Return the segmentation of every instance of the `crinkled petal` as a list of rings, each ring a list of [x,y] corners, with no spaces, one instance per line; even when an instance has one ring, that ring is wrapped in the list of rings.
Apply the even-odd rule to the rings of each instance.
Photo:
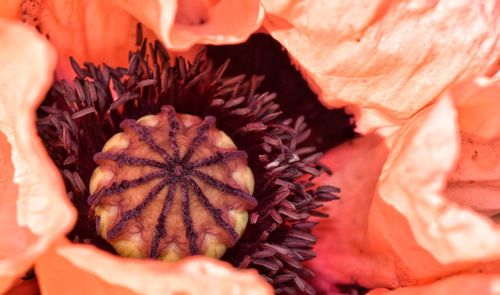
[[[160,261],[129,259],[116,256],[97,249],[92,245],[71,244],[66,240],[61,240],[59,244],[53,248],[36,263],[36,271],[39,277],[42,293],[54,295],[79,294],[107,295],[112,294],[128,295],[137,294],[145,295],[168,294],[195,294],[214,295],[233,294],[250,295],[273,294],[272,289],[255,270],[235,270],[226,263],[200,256],[187,258],[172,264]]]
[[[112,1],[90,0],[38,0],[36,1],[23,1],[18,4],[18,11],[17,18],[36,27],[40,33],[46,36],[54,46],[59,54],[58,69],[58,78],[71,78],[70,71],[69,56],[73,56],[80,62],[106,63],[115,66],[123,66],[127,64],[129,50],[135,46],[137,20],[119,7]]]
[[[490,295],[496,295],[500,293],[500,275],[474,274],[470,274],[466,275],[459,275],[444,279],[427,285],[397,289],[392,291],[381,289],[377,289],[369,292],[368,295],[420,295],[424,294],[437,295],[469,295],[473,294]]]
[[[466,205],[489,216],[500,214],[500,117],[498,113],[500,106],[500,81],[493,81],[486,78],[477,78],[477,79],[465,81],[454,87],[451,93],[457,109],[461,136],[461,153],[457,167],[450,177],[446,192],[447,196],[458,203]]]
[[[310,261],[309,265],[315,273],[317,277],[313,283],[326,294],[335,293],[330,288],[334,283],[349,284],[356,278],[358,283],[364,284],[363,278],[369,278],[374,281],[383,283],[394,276],[388,264],[365,250],[367,229],[368,215],[378,178],[389,151],[386,140],[379,135],[371,134],[340,146],[329,151],[321,160],[335,171],[333,175],[321,178],[316,182],[320,185],[325,184],[341,187],[340,200],[325,204],[325,211],[329,214],[330,218],[320,220],[320,224],[315,228],[314,232],[319,238],[315,248],[318,258]]]
[[[0,163],[2,171],[0,175],[0,231],[3,237],[0,241],[0,293],[6,290],[12,282],[30,267],[36,257],[42,253],[56,237],[63,235],[70,229],[75,219],[75,213],[68,200],[59,173],[50,160],[37,134],[35,123],[35,110],[51,84],[56,58],[55,52],[49,44],[30,27],[17,23],[0,19],[0,63],[2,67],[0,73]]]
[[[395,260],[396,280],[387,283],[387,287],[396,287],[400,285],[410,285],[428,281],[471,268],[476,264],[500,259],[500,229],[492,221],[469,208],[448,200],[443,192],[449,175],[455,166],[459,153],[460,140],[455,108],[450,95],[446,95],[435,104],[422,111],[403,127],[393,145],[387,161],[384,166],[372,205],[369,218],[368,234],[370,247],[381,255]]]
[[[116,0],[118,4],[154,31],[167,48],[176,51],[184,51],[196,43],[205,44],[231,44],[245,41],[250,35],[259,28],[264,17],[264,10],[258,0],[178,0],[149,0],[140,2],[123,0]]]
[[[379,126],[380,122],[397,124],[407,120],[438,96],[445,88],[460,78],[481,73],[491,73],[491,68],[498,60],[500,28],[500,2],[493,0],[478,1],[460,0],[420,1],[416,0],[396,1],[385,0],[347,1],[316,0],[306,1],[286,1],[262,0],[266,13],[264,26],[289,52],[296,61],[311,86],[319,95],[321,101],[328,107],[338,107],[349,105],[359,109],[354,111],[358,116],[357,126],[362,131]],[[365,110],[371,111],[370,116],[362,116]],[[372,121],[373,116],[378,120]]]

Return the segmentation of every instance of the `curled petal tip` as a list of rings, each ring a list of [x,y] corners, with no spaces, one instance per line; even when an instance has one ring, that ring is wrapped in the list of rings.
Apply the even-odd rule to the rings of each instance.
[[[182,1],[162,0],[150,0],[140,4],[129,1],[118,0],[118,4],[123,8],[156,33],[159,39],[170,49],[176,51],[184,51],[196,44],[230,44],[243,42],[254,32],[259,28],[264,18],[264,9],[257,0]]]
[[[119,291],[123,294],[172,294],[176,293],[189,294],[233,294],[237,293],[243,295],[272,294],[272,289],[255,271],[234,269],[226,263],[208,258],[202,257],[193,257],[184,259],[176,263],[168,263],[161,261],[142,261],[115,256],[104,252],[90,245],[74,245],[65,240],[61,240],[51,251],[40,260],[36,269],[40,277],[41,284],[46,292],[52,294],[108,294]]]

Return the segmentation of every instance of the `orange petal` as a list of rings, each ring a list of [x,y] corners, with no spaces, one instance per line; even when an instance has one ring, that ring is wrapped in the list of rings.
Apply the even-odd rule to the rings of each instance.
[[[69,56],[73,56],[80,62],[106,63],[115,66],[123,66],[127,64],[128,51],[135,47],[135,33],[137,20],[124,11],[112,1],[90,0],[41,0],[39,1],[23,1],[19,8],[19,16],[23,21],[36,26],[39,31],[49,39],[58,52],[59,56],[58,72],[59,78],[68,78],[65,74],[70,70]]]
[[[196,43],[205,44],[231,44],[245,41],[250,35],[259,28],[264,17],[264,11],[258,0],[181,0],[177,1],[171,0],[150,0],[139,2],[135,1],[117,0],[117,3],[147,26],[153,30],[161,41],[170,49],[176,51],[184,51]]]
[[[33,262],[49,245],[55,237],[62,235],[70,229],[75,219],[75,213],[68,200],[59,173],[50,160],[37,134],[35,123],[35,109],[47,91],[52,81],[52,75],[56,61],[55,52],[46,41],[31,28],[21,24],[0,19],[0,63],[2,67],[0,73],[0,84],[2,89],[0,93],[0,164],[3,170],[0,174],[0,215],[1,233],[4,238],[0,239],[0,293],[6,290],[13,280],[27,270]]]
[[[4,1],[0,2],[0,17],[12,19],[17,19],[19,16],[19,9],[20,5],[23,0],[11,0],[7,1]]]
[[[497,111],[500,107],[500,81],[492,81],[486,78],[478,78],[478,79],[466,81],[454,87],[451,93],[453,97],[458,113],[461,136],[461,153],[457,167],[450,178],[446,193],[449,198],[490,216],[500,213],[500,201],[498,197],[500,193],[500,118]]]
[[[385,122],[400,122],[408,119],[434,99],[449,85],[460,78],[479,73],[491,72],[491,67],[497,60],[500,47],[500,2],[493,0],[478,1],[454,0],[430,1],[407,0],[403,1],[371,0],[351,2],[323,0],[299,1],[286,1],[262,0],[266,13],[264,26],[289,52],[299,65],[302,72],[325,105],[329,107],[352,105],[360,109],[356,113],[361,116],[366,109],[379,113],[376,121],[372,121],[373,113],[367,118],[358,118],[357,126],[363,131],[378,126],[382,117]]]
[[[430,284],[416,287],[402,288],[392,291],[381,289],[377,289],[369,292],[368,295],[419,295],[423,294],[440,295],[447,295],[451,294],[456,295],[468,295],[472,294],[491,295],[499,294],[500,290],[500,275],[472,274],[467,275],[458,275]]]
[[[159,261],[130,259],[119,257],[102,251],[90,245],[72,245],[67,240],[63,240],[37,262],[36,269],[43,294],[60,295],[73,294],[77,295],[82,294],[106,295],[111,294],[129,295],[136,294],[207,294],[239,294],[243,295],[272,294],[272,289],[255,270],[235,270],[226,263],[202,257],[191,257],[174,264]]]
[[[312,259],[309,265],[316,274],[317,278],[313,283],[327,294],[335,292],[329,289],[334,283],[348,284],[353,283],[353,277],[359,283],[364,284],[364,278],[382,283],[393,276],[392,271],[383,260],[365,251],[368,215],[375,189],[381,170],[389,151],[385,139],[375,134],[371,134],[333,149],[321,159],[326,164],[334,171],[333,175],[321,178],[316,182],[320,185],[325,184],[338,186],[343,190],[339,195],[342,199],[326,204],[325,211],[331,216],[327,219],[322,219],[314,231],[319,238],[314,249],[318,255],[317,259]]]

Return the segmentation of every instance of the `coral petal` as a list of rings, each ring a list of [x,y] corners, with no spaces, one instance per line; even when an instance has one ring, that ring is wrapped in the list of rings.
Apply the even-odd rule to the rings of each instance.
[[[140,2],[116,0],[122,7],[154,31],[168,48],[175,51],[182,51],[186,50],[196,43],[203,44],[226,44],[243,42],[255,31],[259,28],[264,17],[264,10],[258,0],[182,0],[178,1],[170,0],[151,0]]]
[[[11,0],[7,1],[4,1],[0,2],[0,17],[12,19],[17,19],[19,16],[19,9],[20,3],[24,0]]]
[[[135,31],[137,20],[121,9],[112,1],[90,0],[43,0],[41,1],[26,1],[30,6],[29,8],[21,6],[21,19],[37,27],[42,34],[46,35],[58,52],[59,56],[58,73],[58,78],[69,78],[69,74],[65,75],[70,68],[68,56],[73,56],[80,62],[106,63],[115,66],[123,66],[127,64],[128,58],[128,51],[135,47]]]
[[[59,244],[37,262],[36,271],[40,278],[42,293],[54,295],[73,294],[77,295],[82,294],[106,295],[111,294],[129,295],[136,294],[146,295],[161,294],[237,294],[248,295],[273,294],[272,288],[253,270],[244,270],[238,271],[223,262],[203,257],[191,257],[174,264],[159,261],[130,259],[119,257],[102,251],[90,245],[73,245],[62,239]]]
[[[263,0],[266,11],[264,26],[289,52],[296,61],[312,87],[319,95],[321,101],[328,107],[339,107],[351,104],[360,108],[359,114],[368,109],[380,113],[378,117],[386,117],[386,121],[406,121],[435,98],[447,87],[458,79],[471,75],[490,72],[498,58],[500,31],[500,2],[495,0],[477,1],[460,0],[422,1],[415,0],[397,1],[383,0],[373,1],[369,0],[356,2],[323,0],[299,1],[285,1]],[[360,120],[357,125],[363,132],[379,125],[380,121]]]
[[[75,213],[68,200],[59,173],[50,160],[37,134],[35,123],[35,110],[51,84],[56,58],[55,53],[49,44],[32,28],[15,22],[0,20],[0,63],[2,67],[0,74],[0,83],[2,91],[0,93],[0,163],[2,170],[0,174],[0,212],[1,231],[4,238],[0,239],[0,293],[6,290],[13,280],[27,270],[37,256],[41,254],[57,236],[62,235],[70,229],[75,219]]]
[[[458,275],[435,282],[427,285],[397,289],[393,291],[381,289],[377,289],[369,292],[368,295],[419,295],[423,294],[442,295],[447,295],[451,294],[456,295],[468,295],[472,294],[491,295],[499,294],[500,290],[500,275],[473,274],[469,274],[467,275]]]

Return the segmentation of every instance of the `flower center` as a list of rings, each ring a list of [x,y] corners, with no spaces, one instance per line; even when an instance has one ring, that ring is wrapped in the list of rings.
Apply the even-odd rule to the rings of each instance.
[[[149,42],[143,39],[138,25],[137,50],[130,53],[128,69],[85,63],[82,68],[73,58],[71,64],[77,76],[72,83],[57,81],[37,112],[37,127],[49,154],[61,172],[71,201],[79,211],[78,222],[67,237],[75,242],[91,243],[104,250],[131,257],[152,257],[165,260],[174,260],[197,253],[219,257],[236,267],[257,269],[274,287],[277,294],[313,294],[314,290],[305,280],[313,275],[304,263],[316,257],[313,248],[317,238],[312,231],[316,223],[310,220],[310,216],[327,217],[317,209],[324,203],[337,199],[338,187],[315,187],[311,180],[329,169],[318,161],[322,152],[333,145],[346,124],[339,125],[338,112],[323,110],[309,89],[279,44],[270,49],[260,37],[253,53],[245,50],[233,58],[237,63],[224,62],[228,56],[217,54],[226,47],[218,46],[198,54],[191,64],[178,56],[173,63],[159,41]],[[265,71],[266,79],[253,76],[253,69],[262,74],[261,70],[270,68],[275,72]],[[248,153],[248,160],[253,172],[249,171],[245,152],[235,150],[233,140]],[[179,112],[195,114],[201,117],[178,114],[170,108],[161,105],[172,105]],[[212,116],[217,117],[217,125],[229,134],[231,138],[214,127],[214,120]],[[253,77],[233,76],[228,72],[245,73]],[[279,93],[258,93],[258,89],[272,90]],[[156,113],[134,121],[129,119]],[[269,57],[267,62],[258,61],[265,56]],[[260,201],[254,209],[256,202],[251,193]],[[275,50],[280,55],[267,55]],[[314,100],[313,104],[307,103],[308,97]],[[313,122],[311,130],[305,122]],[[253,193],[253,174],[256,189]],[[229,46],[231,53],[236,46]]]
[[[120,255],[139,258],[147,257],[173,261],[189,255],[202,254],[217,258],[221,257],[227,248],[233,246],[242,234],[248,220],[247,210],[254,208],[258,202],[252,197],[254,182],[252,173],[246,164],[246,153],[238,150],[230,138],[223,132],[215,128],[215,119],[207,116],[203,121],[198,117],[176,113],[172,107],[163,107],[161,113],[143,117],[136,121],[127,119],[120,125],[124,132],[115,134],[93,158],[99,165],[95,170],[90,181],[90,195],[88,201],[96,221],[98,233],[115,248]]]
[[[184,170],[182,166],[178,164],[176,166],[175,164],[174,171],[174,175],[178,177],[182,176],[184,172]]]

